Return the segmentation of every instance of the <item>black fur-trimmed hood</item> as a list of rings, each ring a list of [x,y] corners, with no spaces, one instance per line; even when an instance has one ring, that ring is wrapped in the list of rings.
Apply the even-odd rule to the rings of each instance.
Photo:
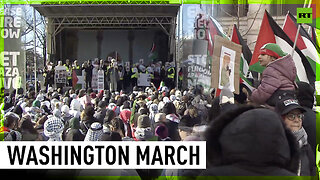
[[[245,164],[253,166],[276,166],[281,167],[295,173],[298,167],[298,150],[295,138],[290,131],[286,129],[279,115],[268,109],[258,108],[251,106],[240,106],[239,108],[231,110],[223,114],[210,123],[205,133],[207,144],[207,154],[208,164],[212,166],[216,166],[238,164]]]

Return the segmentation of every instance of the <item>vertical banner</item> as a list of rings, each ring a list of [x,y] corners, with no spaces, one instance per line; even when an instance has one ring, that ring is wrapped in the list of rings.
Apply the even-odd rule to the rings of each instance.
[[[100,92],[100,90],[104,90],[104,71],[103,70],[99,70],[98,73],[98,86],[97,90],[98,88],[98,92]]]
[[[222,89],[227,89],[232,92],[239,94],[239,78],[240,62],[242,47],[241,45],[234,43],[220,36],[216,35],[214,38],[215,44],[213,53],[212,72],[212,87]]]
[[[25,54],[21,44],[21,34],[23,30],[23,23],[22,19],[23,15],[23,9],[17,5],[6,5],[4,11],[4,16],[0,16],[0,22],[1,36],[4,40],[4,51],[2,51],[0,55],[3,60],[4,72],[3,71],[4,76],[3,83],[5,91],[12,91],[16,87],[18,87],[17,82],[18,82],[24,85],[26,82],[25,75],[26,71],[25,58]],[[16,80],[21,77],[22,79]]]
[[[98,67],[97,65],[93,65],[94,67],[92,70],[92,89],[93,91],[97,91],[98,89]]]
[[[202,40],[197,39],[193,40],[188,40],[184,42],[183,61],[183,65],[187,67],[187,75],[188,87],[194,86],[198,84],[198,85],[202,85],[204,87],[205,91],[209,91],[209,90],[211,86],[211,62],[208,62],[207,57],[207,44],[208,44],[206,40]]]
[[[208,55],[208,50],[207,27],[208,21],[207,16],[212,13],[206,5],[192,4],[184,4],[182,8],[182,14],[181,18],[182,24],[182,31],[180,32],[182,44],[182,52],[179,58],[180,62],[180,66],[182,71],[182,76],[187,78],[183,78],[181,85],[183,89],[189,88],[196,85],[203,85],[205,92],[209,92],[211,87],[211,67],[212,57]]]

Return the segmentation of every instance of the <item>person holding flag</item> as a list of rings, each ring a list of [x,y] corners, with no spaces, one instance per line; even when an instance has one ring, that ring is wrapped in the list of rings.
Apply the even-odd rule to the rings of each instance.
[[[295,91],[296,86],[295,85],[296,73],[297,71],[293,60],[291,55],[283,52],[279,45],[272,43],[264,44],[260,50],[260,54],[258,58],[260,65],[266,67],[262,74],[261,84],[257,87],[259,88],[253,90],[249,100],[257,104],[267,104],[270,106],[275,106],[278,100],[283,98],[285,96],[294,97]]]

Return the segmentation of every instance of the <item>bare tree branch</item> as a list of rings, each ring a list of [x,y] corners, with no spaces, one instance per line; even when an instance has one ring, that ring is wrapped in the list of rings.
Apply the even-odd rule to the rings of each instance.
[[[261,5],[260,3],[259,8],[260,9],[258,9],[252,22],[246,33],[241,36],[243,36],[247,35],[249,31],[250,31],[253,26],[254,23],[261,8],[262,3]]]

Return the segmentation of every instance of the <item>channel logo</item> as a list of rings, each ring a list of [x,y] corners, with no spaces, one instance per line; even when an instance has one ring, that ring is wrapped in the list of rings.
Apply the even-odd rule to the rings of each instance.
[[[312,23],[312,8],[297,8],[297,23]]]

